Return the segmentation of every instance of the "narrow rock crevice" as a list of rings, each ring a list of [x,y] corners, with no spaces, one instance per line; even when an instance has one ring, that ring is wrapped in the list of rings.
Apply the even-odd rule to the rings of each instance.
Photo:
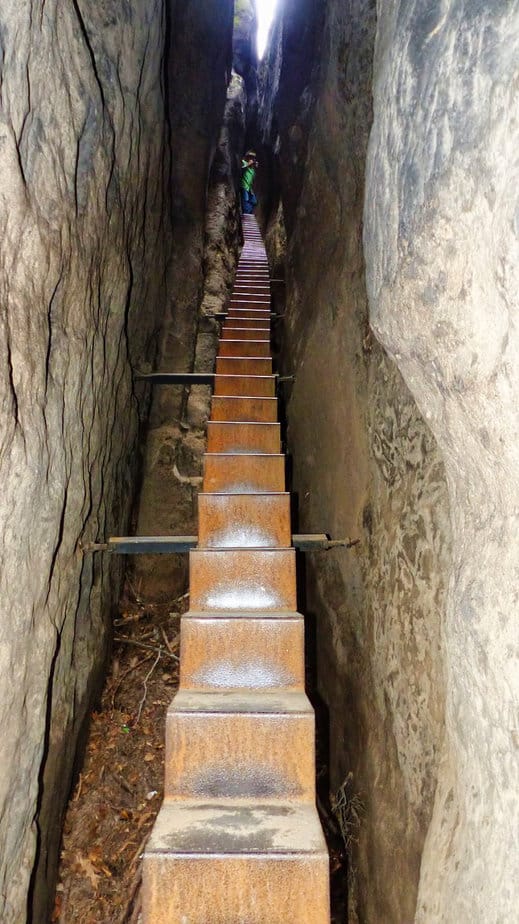
[[[241,154],[250,145],[259,153],[257,216],[266,242],[272,283],[273,340],[283,378],[283,414],[300,530],[356,540],[354,547],[306,556],[304,588],[317,696],[329,721],[329,788],[348,857],[350,922],[507,922],[517,909],[517,633],[514,619],[517,566],[518,379],[517,84],[514,66],[519,50],[519,2],[445,5],[424,0],[279,0],[267,57],[257,62],[255,0],[133,0],[125,2],[4,2],[0,14],[0,485],[0,724],[0,919],[7,924],[50,920],[66,798],[77,779],[90,721],[95,747],[105,727],[91,711],[99,699],[122,726],[139,712],[142,690],[157,653],[148,651],[127,714],[117,701],[118,665],[131,674],[133,661],[117,648],[103,692],[115,628],[141,626],[118,646],[163,646],[148,683],[164,701],[177,678],[158,676],[160,659],[176,656],[177,614],[169,625],[167,603],[187,592],[187,558],[137,557],[130,562],[84,549],[113,535],[194,533],[210,398],[207,386],[149,388],[136,372],[212,370],[242,241],[238,194]],[[75,871],[107,900],[97,853]],[[132,840],[129,904],[116,913],[138,915],[138,865]]]

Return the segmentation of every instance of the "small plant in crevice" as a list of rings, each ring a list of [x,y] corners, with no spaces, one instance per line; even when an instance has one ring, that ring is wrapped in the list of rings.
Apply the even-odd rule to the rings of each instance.
[[[365,811],[364,805],[360,797],[353,789],[353,775],[351,771],[331,799],[331,807],[338,824],[346,850],[350,854],[352,846],[358,843],[358,837],[360,828]]]

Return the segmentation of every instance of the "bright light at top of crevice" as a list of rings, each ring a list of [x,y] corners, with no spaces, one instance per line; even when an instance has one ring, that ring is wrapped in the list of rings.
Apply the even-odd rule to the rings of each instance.
[[[262,59],[266,51],[270,29],[279,0],[256,0],[256,4],[258,21],[257,46],[259,60]]]

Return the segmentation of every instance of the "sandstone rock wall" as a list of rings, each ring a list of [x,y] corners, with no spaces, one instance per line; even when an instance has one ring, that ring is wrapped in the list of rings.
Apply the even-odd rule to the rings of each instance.
[[[247,119],[249,123],[256,118],[257,110],[257,52],[256,48],[257,28],[257,21],[256,0],[234,0],[233,53],[233,69],[236,74],[243,78],[247,97]]]
[[[463,2],[431,4],[420,0],[379,2],[374,91],[375,120],[370,147],[367,185],[365,238],[372,323],[377,335],[394,358],[437,440],[446,467],[453,532],[453,566],[442,642],[446,691],[446,727],[433,815],[422,863],[417,918],[421,922],[512,922],[519,906],[519,798],[518,775],[519,684],[517,611],[519,482],[519,248],[518,229],[519,147],[517,62],[519,54],[519,4],[514,0],[489,4]]]
[[[152,359],[156,346],[153,334],[166,301],[170,239],[164,208],[166,148],[162,70],[165,26],[161,1],[63,3],[5,0],[0,8],[0,350],[0,524],[1,560],[0,583],[0,917],[3,922],[46,921],[47,885],[54,875],[62,809],[67,797],[78,736],[99,680],[106,650],[110,601],[117,592],[120,569],[105,558],[82,555],[80,545],[125,528],[131,499],[139,412],[130,369]]]
[[[262,121],[273,151],[278,151],[281,200],[268,231],[273,263],[279,264],[286,220],[286,314],[282,336],[284,372],[296,374],[295,382],[287,397],[288,442],[293,455],[293,485],[299,496],[299,530],[360,539],[355,550],[307,556],[306,609],[315,617],[319,688],[329,710],[332,786],[335,791],[345,780],[346,822],[353,822],[354,808],[361,812],[360,830],[353,829],[350,920],[403,924],[414,920],[421,859],[433,808],[444,728],[444,653],[442,630],[450,555],[450,530],[445,473],[435,441],[393,361],[374,339],[369,326],[362,235],[366,153],[372,118],[371,87],[376,15],[374,0],[329,0],[324,5],[288,4],[270,70],[270,90],[264,92]],[[307,52],[296,68],[298,34],[305,36]]]
[[[167,75],[169,122],[171,137],[171,197],[173,232],[171,279],[172,295],[163,318],[157,367],[163,371],[192,371],[194,367],[198,327],[198,314],[204,286],[204,244],[209,175],[221,128],[232,61],[233,1],[223,0],[215,6],[213,0],[175,0],[169,4],[169,33]],[[145,451],[145,459],[136,530],[142,535],[188,534],[196,532],[196,494],[198,485],[199,449],[197,440],[186,439],[187,390],[166,386],[155,389]],[[142,557],[135,561],[136,581],[144,594],[171,596],[183,580],[187,581],[187,556]]]
[[[242,242],[241,207],[238,190],[241,173],[241,156],[244,145],[248,100],[244,80],[234,72],[228,90],[223,122],[210,176],[205,229],[204,263],[205,273],[203,294],[199,310],[199,318],[194,367],[197,372],[213,372],[219,343],[221,323],[213,316],[227,310],[234,281],[239,254]],[[204,448],[207,423],[209,417],[212,389],[205,386],[193,386],[188,397],[186,418],[191,428],[199,432]]]

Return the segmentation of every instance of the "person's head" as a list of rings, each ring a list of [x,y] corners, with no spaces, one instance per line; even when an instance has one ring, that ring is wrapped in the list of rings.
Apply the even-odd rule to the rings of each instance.
[[[257,167],[258,163],[256,153],[253,151],[247,151],[245,155],[245,158],[248,164]]]

